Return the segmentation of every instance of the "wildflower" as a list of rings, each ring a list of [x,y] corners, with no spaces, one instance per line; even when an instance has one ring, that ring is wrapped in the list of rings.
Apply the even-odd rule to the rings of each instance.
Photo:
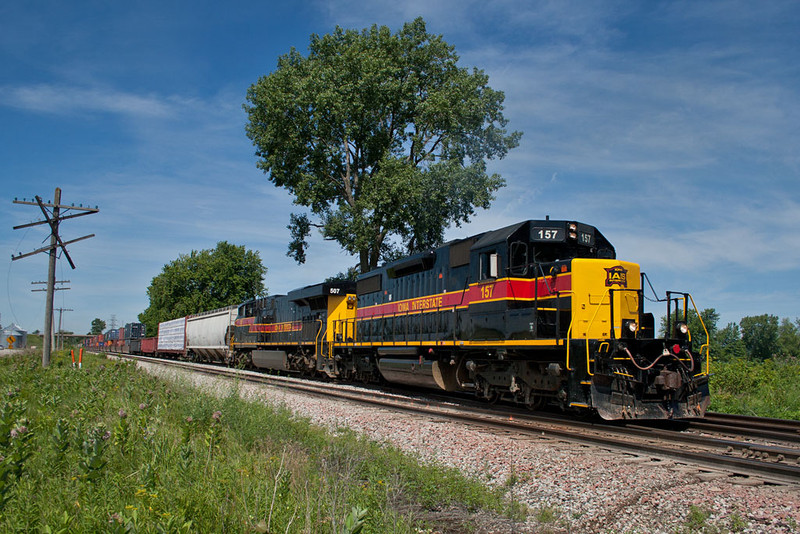
[[[102,438],[105,442],[106,441],[111,437],[111,432],[107,430],[103,435]]]
[[[216,421],[219,421],[221,417],[221,411],[216,411],[212,414],[212,418]]]
[[[194,421],[193,420],[192,416],[189,416],[186,418],[186,422],[190,424]]]
[[[112,523],[116,522],[121,524],[122,523],[122,519],[118,513],[114,513],[109,516],[109,521],[107,522]]]
[[[10,432],[10,435],[11,439],[15,439],[18,437],[18,433],[16,429],[12,429]]]
[[[124,419],[128,416],[127,415],[126,411],[122,408],[121,407],[118,413],[118,414],[120,418]]]
[[[141,410],[145,410],[147,407],[148,406],[144,403],[142,403],[139,405],[139,409]]]

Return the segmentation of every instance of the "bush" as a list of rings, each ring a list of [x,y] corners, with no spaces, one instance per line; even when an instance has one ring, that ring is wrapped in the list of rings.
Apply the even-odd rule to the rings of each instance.
[[[711,409],[720,412],[800,420],[800,362],[795,358],[770,359],[760,362],[738,358],[728,362],[717,362],[712,365],[713,374],[710,381],[712,402]]]

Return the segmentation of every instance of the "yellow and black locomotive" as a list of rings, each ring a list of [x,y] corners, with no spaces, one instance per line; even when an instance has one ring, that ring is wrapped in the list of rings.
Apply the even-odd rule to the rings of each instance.
[[[435,250],[410,256],[359,276],[356,282],[333,282],[308,286],[283,295],[248,301],[239,307],[231,344],[234,356],[257,367],[293,373],[320,374],[354,380],[410,384],[450,391],[470,392],[488,400],[507,399],[533,408],[552,403],[568,410],[595,411],[605,419],[702,417],[709,403],[708,375],[710,362],[708,346],[694,347],[687,328],[688,308],[694,303],[688,293],[667,293],[667,336],[656,337],[654,315],[644,312],[643,276],[638,264],[617,260],[614,248],[596,228],[578,222],[546,220],[524,222],[443,245]]]

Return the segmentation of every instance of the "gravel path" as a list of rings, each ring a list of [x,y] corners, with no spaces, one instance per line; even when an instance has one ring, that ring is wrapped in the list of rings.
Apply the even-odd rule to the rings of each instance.
[[[317,424],[333,430],[346,426],[379,442],[387,442],[417,455],[424,461],[437,462],[454,467],[489,484],[511,486],[514,496],[530,507],[531,515],[527,524],[486,526],[488,532],[653,533],[698,532],[800,532],[800,489],[765,485],[748,485],[746,480],[737,482],[719,473],[706,472],[670,461],[602,451],[586,446],[542,438],[522,438],[456,423],[437,421],[400,412],[308,396],[273,387],[242,383],[242,394],[250,399],[286,406]],[[224,394],[230,389],[228,381],[140,363],[148,372],[181,376],[198,387]]]

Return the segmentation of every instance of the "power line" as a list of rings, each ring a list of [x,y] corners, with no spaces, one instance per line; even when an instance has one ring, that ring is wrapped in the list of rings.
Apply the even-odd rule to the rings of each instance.
[[[59,225],[61,221],[99,212],[97,205],[93,208],[89,207],[61,204],[61,189],[56,187],[53,202],[44,202],[40,196],[35,196],[34,201],[14,199],[15,204],[38,206],[44,216],[43,220],[16,226],[14,230],[47,224],[50,228],[50,244],[46,246],[25,254],[12,255],[12,261],[31,256],[46,251],[50,256],[49,261],[45,318],[43,337],[43,350],[42,363],[44,367],[49,367],[52,341],[53,299],[55,288],[56,261],[59,248],[72,268],[75,269],[75,265],[65,246],[92,237],[92,234],[64,242],[59,234]],[[69,211],[77,212],[66,216]]]

